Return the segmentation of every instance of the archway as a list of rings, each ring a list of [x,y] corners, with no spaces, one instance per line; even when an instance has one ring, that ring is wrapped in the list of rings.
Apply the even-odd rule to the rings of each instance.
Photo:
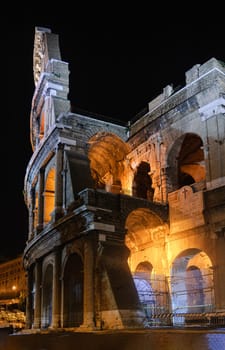
[[[89,151],[88,156],[90,160],[90,164],[92,176],[95,182],[95,186],[100,189],[104,189],[109,192],[118,193],[122,192],[124,187],[125,168],[124,167],[126,156],[128,154],[129,146],[122,140],[117,136],[111,133],[104,132],[106,133],[99,133],[93,136],[89,141]]]
[[[154,191],[152,187],[152,182],[151,178],[149,174],[150,170],[150,166],[149,163],[142,161],[137,168],[134,176],[133,183],[133,196],[150,200],[153,200]]]
[[[51,219],[51,213],[53,212],[55,203],[55,169],[53,168],[51,168],[47,175],[47,177],[45,183],[44,202],[44,223],[47,224]]]
[[[125,226],[127,233],[125,238],[125,242],[128,247],[131,251],[131,255],[141,250],[145,249],[149,246],[155,241],[165,240],[165,234],[166,230],[164,226],[163,220],[154,212],[147,208],[139,208],[132,211],[128,216],[126,220]]]
[[[176,257],[172,265],[171,272],[171,295],[173,312],[178,313],[195,313],[212,311],[214,303],[214,291],[212,267],[212,262],[206,253],[198,249],[194,248],[193,249],[189,249],[182,252]]]
[[[169,153],[167,162],[168,164],[168,178],[169,192],[173,191],[186,185],[190,185],[201,182],[205,181],[206,175],[205,164],[204,159],[203,144],[202,139],[197,135],[193,133],[187,133],[178,138],[174,143]]]
[[[125,239],[125,243],[130,250],[130,254],[128,262],[134,277],[134,281],[138,292],[139,298],[149,318],[152,313],[159,313],[168,312],[169,308],[169,302],[168,283],[165,274],[163,273],[162,256],[160,254],[163,250],[155,248],[163,246],[167,230],[166,226],[160,217],[148,208],[138,208],[130,213],[127,218],[125,226],[127,230],[127,233]],[[153,268],[153,264],[157,264],[157,273],[152,274]],[[146,260],[142,261],[144,256]],[[154,262],[152,265],[149,261]]]
[[[63,327],[79,327],[83,322],[83,263],[79,255],[74,253],[69,256],[64,270],[63,283],[63,289],[64,293],[63,298]]]

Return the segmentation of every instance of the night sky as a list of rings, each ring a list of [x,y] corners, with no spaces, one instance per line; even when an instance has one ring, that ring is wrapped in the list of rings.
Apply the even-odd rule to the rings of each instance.
[[[85,30],[86,26],[79,26],[62,22],[56,19],[44,21],[30,19],[29,24],[20,23],[7,26],[4,31],[5,60],[3,69],[6,76],[7,96],[4,112],[1,116],[1,169],[2,183],[1,199],[1,232],[0,259],[14,257],[22,253],[26,243],[28,228],[28,213],[23,200],[23,190],[26,167],[32,154],[30,143],[30,115],[31,103],[34,91],[33,74],[33,53],[34,33],[35,25],[49,28],[59,36],[62,60],[69,62],[70,78],[70,92],[68,97],[73,107],[117,119],[127,121],[131,119],[162,91],[166,85],[172,84],[174,88],[184,85],[186,71],[196,64],[201,64],[214,57],[225,62],[224,30],[222,21],[208,27],[197,21],[195,25],[190,21],[187,29],[187,22],[182,27],[182,21],[172,27],[167,25],[149,25],[142,33],[136,30],[116,31],[107,27],[103,30],[94,31],[90,29]]]

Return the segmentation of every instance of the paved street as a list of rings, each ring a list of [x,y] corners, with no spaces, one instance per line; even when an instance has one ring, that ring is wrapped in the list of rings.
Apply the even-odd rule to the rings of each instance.
[[[159,350],[225,350],[225,329],[210,330],[190,329],[148,329],[150,330],[130,331],[111,331],[83,333],[77,332],[64,332],[56,333],[34,334],[25,334],[21,335],[15,334],[4,337],[2,330],[0,334],[0,350],[74,350],[75,348],[81,350],[106,350],[152,350],[150,349]]]

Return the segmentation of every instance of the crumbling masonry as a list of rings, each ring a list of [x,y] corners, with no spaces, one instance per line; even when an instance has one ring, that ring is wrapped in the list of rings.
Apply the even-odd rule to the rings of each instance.
[[[204,313],[213,314],[225,311],[225,149],[225,64],[213,58],[201,65],[197,64],[186,72],[186,85],[176,92],[169,84],[159,96],[149,103],[142,116],[125,124],[94,116],[71,112],[68,98],[69,76],[68,63],[62,61],[57,34],[53,34],[50,29],[36,27],[34,42],[34,73],[35,89],[32,102],[30,130],[33,154],[27,167],[24,184],[25,200],[29,214],[29,233],[23,259],[27,275],[28,288],[26,318],[26,328],[80,328],[86,330],[144,327],[163,314],[173,315],[172,322],[187,322],[185,315]]]

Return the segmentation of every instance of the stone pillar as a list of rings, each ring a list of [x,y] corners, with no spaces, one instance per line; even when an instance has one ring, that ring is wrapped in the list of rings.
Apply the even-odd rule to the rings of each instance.
[[[144,326],[145,315],[140,303],[136,287],[127,261],[129,256],[129,250],[124,243],[114,242],[107,239],[102,245],[102,251],[99,263],[100,263],[104,270],[104,274],[102,274],[101,287],[100,294],[101,292],[101,328],[112,328],[116,329],[123,328],[143,328]]]
[[[40,169],[39,176],[39,185],[38,202],[38,221],[37,230],[40,231],[43,229],[43,225],[44,209],[44,195],[43,197],[44,189],[44,169]]]
[[[26,302],[26,328],[28,329],[32,328],[32,322],[33,314],[32,316],[33,308],[32,292],[33,284],[33,275],[32,270],[28,270],[26,274],[27,291]]]
[[[58,144],[56,152],[56,169],[55,188],[55,208],[54,212],[55,220],[56,220],[62,216],[63,196],[63,144]]]
[[[59,328],[60,326],[61,312],[60,308],[61,306],[61,286],[60,275],[61,265],[60,261],[61,255],[60,251],[56,250],[54,254],[53,276],[53,295],[52,314],[52,322],[51,327],[54,328]]]
[[[30,196],[29,213],[29,234],[28,238],[29,240],[33,239],[34,235],[34,230],[35,226],[34,221],[35,223],[35,207],[34,194],[35,192],[33,188],[32,188],[30,192]]]
[[[34,304],[34,323],[33,327],[36,328],[40,328],[41,326],[41,295],[42,285],[41,287],[42,279],[42,263],[39,259],[38,261],[36,261],[34,273],[35,275],[35,285]]]
[[[213,271],[214,294],[215,300],[215,311],[224,311],[225,309],[225,297],[224,278],[225,274],[224,255],[224,242],[223,244],[224,237],[219,237],[221,238],[214,238],[214,240],[212,240],[213,249],[215,253],[216,258],[215,256],[214,260],[217,261],[217,266],[212,267]]]
[[[60,277],[60,289],[61,293],[60,308],[61,313],[60,318],[60,326],[63,328],[65,326],[64,317],[64,279],[62,275]]]
[[[90,235],[85,242],[84,247],[84,314],[83,323],[82,327],[87,328],[91,328],[93,329],[95,325],[94,324],[94,260],[93,243],[90,237]]]

